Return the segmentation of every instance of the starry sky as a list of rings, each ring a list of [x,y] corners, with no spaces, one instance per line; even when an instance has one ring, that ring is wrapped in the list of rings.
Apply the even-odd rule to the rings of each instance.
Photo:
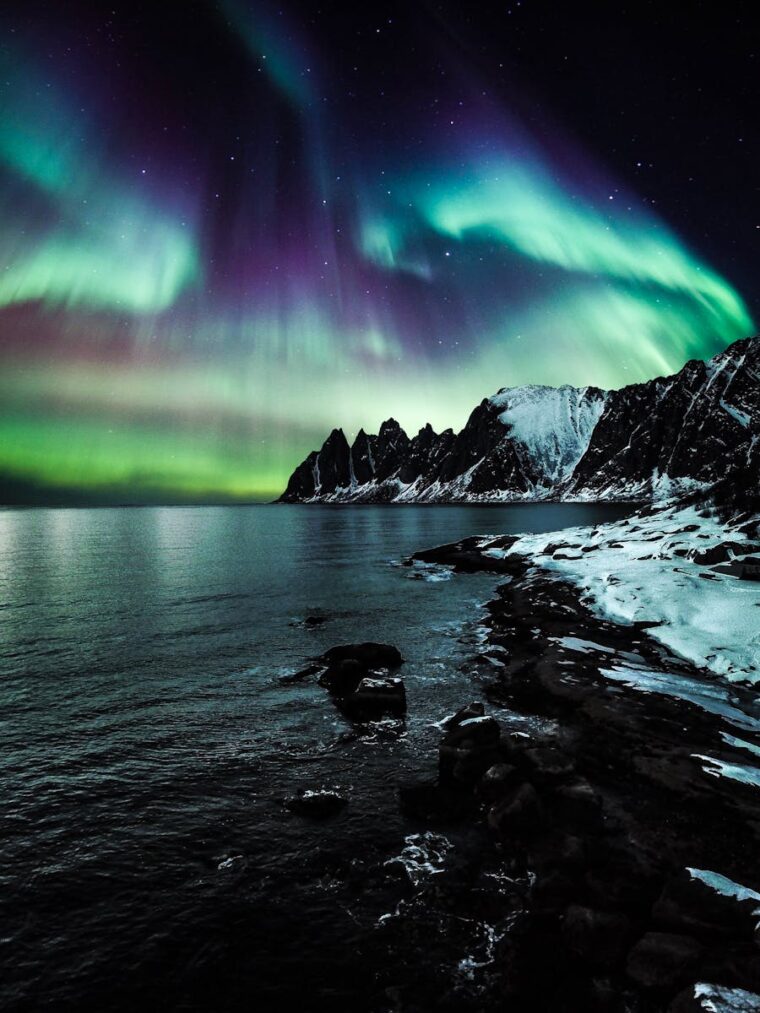
[[[710,356],[735,339],[755,332],[760,148],[755,115],[758,64],[750,5],[695,3],[675,12],[660,3],[395,3],[363,4],[213,0],[5,2],[0,13],[0,503],[216,502],[270,499],[281,491],[293,467],[338,424],[351,436],[393,415],[407,428],[461,426],[476,403],[502,386],[533,383],[618,386],[675,371],[689,358]]]

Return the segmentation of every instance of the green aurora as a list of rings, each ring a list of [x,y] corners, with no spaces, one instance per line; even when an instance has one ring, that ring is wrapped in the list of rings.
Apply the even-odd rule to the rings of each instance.
[[[351,435],[392,415],[407,428],[461,426],[477,401],[503,386],[536,383],[617,386],[676,371],[690,357],[707,357],[754,328],[741,295],[673,233],[645,202],[627,192],[578,150],[559,159],[541,134],[530,133],[490,100],[479,100],[466,122],[449,133],[445,145],[419,131],[414,164],[392,136],[381,148],[369,124],[365,143],[348,147],[322,113],[317,61],[308,83],[303,69],[314,53],[274,24],[251,25],[230,3],[225,31],[242,42],[261,93],[244,162],[220,227],[217,209],[232,184],[218,182],[220,155],[201,165],[176,150],[160,159],[130,155],[95,97],[37,66],[27,53],[9,47],[2,59],[0,143],[0,356],[0,473],[11,483],[118,499],[270,499],[281,491],[293,466],[336,425]],[[299,170],[287,185],[278,150],[285,121]]]

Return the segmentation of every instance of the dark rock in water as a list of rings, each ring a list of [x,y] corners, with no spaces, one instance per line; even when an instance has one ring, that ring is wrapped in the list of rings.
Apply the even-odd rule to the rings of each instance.
[[[450,725],[449,729],[443,739],[442,748],[458,748],[466,751],[497,748],[500,742],[501,732],[499,724],[493,717],[482,715],[477,715],[471,717],[465,716],[455,724]]]
[[[334,791],[319,789],[321,790],[307,790],[286,800],[286,805],[289,810],[295,813],[319,820],[330,818],[342,810],[347,804],[348,800]]]
[[[626,968],[629,977],[642,987],[649,989],[668,989],[682,984],[696,967],[703,952],[703,948],[695,939],[684,935],[656,932],[647,932],[629,953]]]
[[[545,828],[547,821],[547,816],[537,792],[531,784],[524,783],[505,798],[498,802],[490,809],[487,817],[489,826],[503,837],[508,838],[530,835]]]
[[[494,718],[484,715],[466,716],[471,712],[471,708],[466,708],[448,722],[448,729],[439,748],[439,774],[443,782],[452,778],[460,781],[473,783],[497,760],[501,734],[500,726]]]
[[[346,658],[327,668],[320,677],[319,682],[332,693],[339,696],[347,695],[355,691],[367,672],[367,668],[357,660],[350,658]]]
[[[370,720],[379,718],[385,715],[402,716],[406,713],[406,697],[404,684],[400,678],[390,678],[364,677],[352,692],[339,698],[339,705],[349,716],[358,720]]]
[[[355,661],[364,666],[365,670],[375,670],[381,668],[398,668],[404,661],[399,649],[392,645],[370,642],[335,646],[324,653],[322,660],[328,665],[336,665],[342,661],[350,660]]]
[[[603,912],[578,905],[572,905],[566,911],[562,927],[563,940],[568,949],[587,963],[595,967],[604,968],[612,967],[620,962],[625,954],[626,945],[631,931],[631,924],[625,916]]]
[[[341,645],[331,648],[323,654],[321,660],[327,666],[320,677],[320,684],[326,687],[334,697],[336,702],[347,715],[359,721],[372,720],[388,714],[400,716],[406,712],[406,698],[404,685],[400,679],[387,677],[388,670],[398,668],[404,661],[396,646],[371,642],[358,644]]]
[[[321,625],[329,621],[329,617],[320,615],[308,615],[303,620],[303,625],[308,628],[313,628]]]
[[[296,683],[303,681],[311,676],[323,671],[323,666],[319,664],[311,664],[296,672],[280,677],[280,682],[284,684]]]
[[[448,730],[456,727],[464,721],[471,718],[480,717],[485,716],[485,708],[483,702],[471,702],[462,708],[444,722],[443,727]]]

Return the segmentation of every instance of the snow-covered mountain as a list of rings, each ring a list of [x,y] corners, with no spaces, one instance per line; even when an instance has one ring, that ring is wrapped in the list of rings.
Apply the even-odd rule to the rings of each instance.
[[[614,500],[657,498],[711,485],[733,470],[739,479],[760,452],[760,337],[739,340],[707,362],[689,361],[678,374],[608,392],[595,388],[528,386],[505,388],[476,407],[460,433],[447,430],[437,435],[428,424],[411,440],[393,418],[383,423],[377,436],[360,431],[351,447],[341,429],[334,429],[319,452],[314,450],[292,474],[281,502],[486,502],[547,499]]]

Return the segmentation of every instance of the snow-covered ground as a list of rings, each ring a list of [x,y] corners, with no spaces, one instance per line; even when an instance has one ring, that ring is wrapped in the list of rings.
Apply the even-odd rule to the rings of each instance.
[[[675,654],[732,682],[760,683],[760,582],[747,580],[692,561],[693,554],[725,542],[738,543],[733,555],[739,558],[754,547],[745,534],[711,517],[705,517],[694,507],[670,506],[648,515],[638,515],[594,528],[582,528],[522,536],[507,552],[531,555],[537,566],[562,575],[582,589],[584,599],[596,613],[617,622],[630,623],[640,621],[659,624],[648,630],[648,634]],[[551,544],[563,546],[552,553],[543,554]],[[504,550],[486,549],[490,555],[504,555]]]

